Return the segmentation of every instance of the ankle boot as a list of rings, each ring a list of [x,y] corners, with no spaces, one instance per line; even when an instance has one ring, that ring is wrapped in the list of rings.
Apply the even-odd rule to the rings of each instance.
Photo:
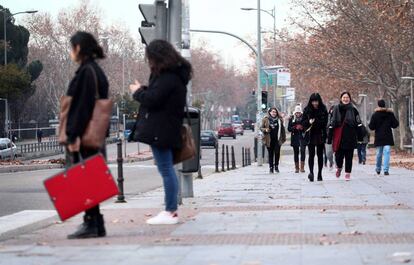
[[[323,174],[319,173],[318,174],[317,180],[319,181],[323,181],[322,175]]]
[[[310,182],[313,182],[314,181],[314,177],[313,173],[309,173],[308,178]]]
[[[275,166],[275,172],[278,173],[280,172],[278,166]]]
[[[297,162],[295,162],[295,173],[299,173],[299,163]]]
[[[97,222],[98,234],[99,237],[105,237],[106,235],[106,231],[104,223],[104,219],[102,214],[99,214],[97,218]]]
[[[270,167],[269,172],[271,174],[275,173],[274,172],[273,167]]]
[[[306,162],[302,161],[300,163],[300,172],[304,173],[305,171],[305,163]]]
[[[84,222],[79,226],[78,230],[74,232],[74,233],[67,236],[68,239],[77,239],[94,238],[99,237],[98,226],[98,217],[96,216],[84,215]]]

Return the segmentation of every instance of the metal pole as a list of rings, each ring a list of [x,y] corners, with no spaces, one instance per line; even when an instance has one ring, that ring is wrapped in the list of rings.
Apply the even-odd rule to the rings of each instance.
[[[119,192],[116,203],[124,203],[126,202],[124,194],[124,187],[123,183],[124,183],[123,171],[123,167],[122,148],[122,140],[119,139],[117,143],[117,156],[118,172],[118,176],[117,180],[118,184]]]
[[[215,147],[215,172],[218,173],[219,171],[219,158],[218,143]]]
[[[230,168],[230,164],[229,153],[229,149],[227,145],[226,146],[226,158],[227,162],[226,160],[227,165],[227,169],[229,172]]]
[[[411,84],[410,93],[410,113],[411,115],[410,124],[411,122],[410,127],[412,135],[411,142],[412,145],[411,150],[412,154],[414,154],[414,98],[413,83],[413,79],[411,79],[410,86]]]
[[[4,27],[3,31],[4,29],[4,65],[7,66],[7,40],[6,25],[7,21],[6,14],[5,10],[3,10]]]
[[[245,151],[243,146],[242,148],[242,167],[245,167],[245,156],[244,158],[245,155]]]
[[[257,58],[256,62],[257,70],[257,106],[256,125],[258,133],[258,166],[262,166],[263,164],[262,149],[261,150],[262,142],[262,137],[260,129],[261,123],[261,116],[262,108],[261,110],[262,95],[261,82],[260,78],[261,70],[261,9],[260,0],[257,0]]]
[[[276,65],[277,56],[276,47],[277,47],[276,42],[276,6],[274,6],[273,13],[274,24],[273,25],[273,31],[274,37],[273,35],[274,47],[274,64]],[[275,81],[276,81],[274,77],[275,76],[272,76],[273,86],[273,107],[276,107],[276,89],[277,85]]]
[[[223,143],[222,148],[222,172],[225,172],[225,146]]]
[[[168,5],[168,39],[171,44],[179,51],[181,50],[182,28],[182,7],[181,0],[169,0]]]
[[[124,136],[124,143],[125,141],[124,148],[124,156],[126,159],[127,155],[127,138],[126,140]],[[123,114],[123,127],[124,135],[125,137],[126,121],[126,114]]]
[[[231,154],[232,164],[232,168],[233,170],[236,169],[235,154],[234,150],[234,146],[231,146]]]
[[[363,109],[364,115],[364,125],[367,126],[367,96],[365,96],[364,99],[364,104],[363,108],[365,109]]]

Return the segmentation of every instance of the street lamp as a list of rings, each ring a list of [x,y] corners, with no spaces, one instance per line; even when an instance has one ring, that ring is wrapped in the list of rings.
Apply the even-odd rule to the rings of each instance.
[[[6,26],[8,19],[9,19],[14,16],[20,14],[33,14],[39,12],[36,10],[19,12],[12,14],[11,14],[8,16],[6,16],[6,9],[1,9],[3,10],[0,10],[3,14],[4,29],[4,65],[7,66],[7,39]]]
[[[0,98],[0,101],[4,101],[5,103],[5,129],[6,137],[9,137],[9,129],[8,131],[9,124],[9,120],[8,115],[9,117],[8,110],[8,100],[4,98]]]
[[[412,143],[411,150],[414,155],[414,105],[413,107],[414,102],[413,83],[414,77],[410,76],[404,76],[400,78],[403,80],[410,80],[410,105],[409,103],[410,109],[410,129],[412,134],[411,145]]]
[[[363,98],[364,103],[363,108],[363,109],[364,125],[367,126],[367,101],[366,103],[367,99],[367,95],[365,94],[359,94],[358,96],[362,98]]]

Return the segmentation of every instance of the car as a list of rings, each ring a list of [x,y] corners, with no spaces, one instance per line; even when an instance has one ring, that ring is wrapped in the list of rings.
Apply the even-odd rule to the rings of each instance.
[[[236,139],[236,131],[232,124],[230,123],[222,123],[219,128],[218,131],[218,138],[221,139],[221,137],[233,137],[233,139]]]
[[[237,134],[244,135],[244,130],[241,122],[233,122],[233,124],[232,124],[235,129],[236,133]]]
[[[218,144],[218,140],[216,135],[214,131],[208,130],[203,130],[205,131],[201,131],[200,145],[203,146],[209,146],[216,147]]]
[[[0,138],[0,159],[11,158],[15,158],[17,155],[17,148],[16,146],[10,139],[6,138]]]
[[[244,131],[245,130],[249,130],[247,129],[254,131],[255,127],[255,125],[253,121],[249,119],[244,119],[242,122]]]

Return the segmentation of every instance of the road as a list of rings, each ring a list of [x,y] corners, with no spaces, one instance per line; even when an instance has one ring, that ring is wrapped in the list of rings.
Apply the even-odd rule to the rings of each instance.
[[[24,210],[35,210],[54,209],[43,187],[43,180],[59,172],[59,169],[49,170],[43,170],[26,172],[8,173],[0,174],[0,216],[7,215]],[[126,197],[134,195],[160,187],[162,183],[153,161],[124,164],[125,190]],[[251,147],[253,142],[253,134],[249,131],[243,136],[238,136],[236,140],[229,138],[222,138],[219,143],[235,147],[237,164],[241,165],[241,147]],[[203,178],[214,172],[214,166],[215,162],[214,149],[203,149],[201,162]],[[127,148],[128,153],[136,151],[136,143],[130,143]],[[111,170],[115,178],[117,178],[117,169],[116,165],[110,165]],[[110,155],[115,153],[115,145],[110,145],[109,150]],[[142,150],[147,150],[148,146],[141,145]]]

